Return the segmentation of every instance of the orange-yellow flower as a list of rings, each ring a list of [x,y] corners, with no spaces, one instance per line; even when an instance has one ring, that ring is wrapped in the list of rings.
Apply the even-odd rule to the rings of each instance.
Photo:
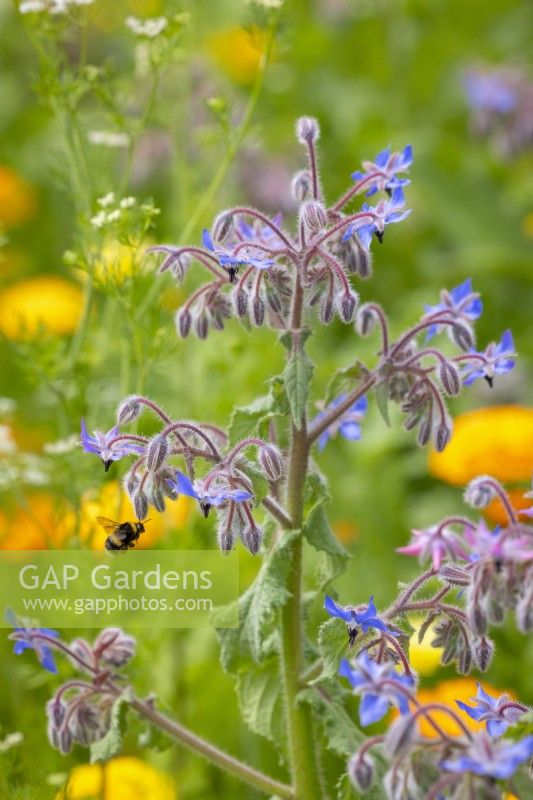
[[[67,786],[56,795],[56,800],[123,800],[176,800],[177,796],[175,785],[171,777],[139,759],[131,756],[122,756],[103,763],[79,765],[73,768],[68,779]]]
[[[487,519],[496,524],[503,525],[508,524],[508,517],[500,500],[496,498],[482,511]],[[507,491],[512,506],[519,514],[521,509],[527,509],[532,507],[533,503],[532,499],[524,497],[525,489],[509,489]]]
[[[9,339],[17,340],[34,337],[42,331],[63,335],[71,334],[76,328],[82,313],[83,299],[79,286],[58,276],[47,275],[29,279],[11,285],[0,293],[0,331]]]
[[[102,284],[109,283],[117,285],[121,285],[125,280],[133,275],[140,269],[144,254],[147,245],[143,245],[139,248],[135,248],[117,241],[112,240],[107,242],[103,247],[101,252],[94,266],[94,277],[95,281]]]
[[[241,84],[249,84],[253,82],[260,68],[266,45],[266,33],[255,25],[250,28],[233,27],[222,30],[209,36],[206,41],[207,50],[221,69],[234,81]]]
[[[29,184],[11,168],[6,165],[0,165],[0,226],[7,229],[27,221],[34,216],[37,204],[37,197],[34,188]]]
[[[75,530],[75,515],[71,507],[61,498],[45,492],[37,492],[25,497],[25,506],[16,508],[10,513],[1,513],[0,518],[0,548],[8,550],[36,550],[65,547],[69,538]]]
[[[106,534],[96,520],[96,516],[103,516],[121,522],[134,519],[135,515],[128,497],[118,481],[111,481],[104,484],[99,493],[88,491],[82,499],[80,510],[80,539],[83,544],[87,544],[94,549],[103,549],[105,545]],[[150,548],[164,536],[177,528],[182,528],[188,519],[191,510],[192,504],[189,498],[181,496],[177,500],[168,502],[165,513],[154,512],[146,526],[146,530],[141,536],[137,544],[137,548]]]
[[[358,528],[351,520],[338,520],[333,523],[333,530],[340,542],[344,544],[348,544],[356,540],[358,536]]]
[[[489,474],[505,483],[529,481],[533,472],[533,408],[509,405],[483,408],[458,416],[455,420],[455,428],[450,442],[442,453],[431,452],[429,459],[429,470],[439,478],[454,485],[463,485],[479,474]]]

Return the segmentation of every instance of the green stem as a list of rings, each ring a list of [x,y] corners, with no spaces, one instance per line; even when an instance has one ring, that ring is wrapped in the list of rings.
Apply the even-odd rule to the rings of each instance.
[[[282,636],[282,655],[281,664],[285,693],[290,762],[296,800],[323,800],[315,747],[312,715],[309,706],[299,703],[297,697],[300,690],[300,679],[304,662],[302,648],[303,639],[302,620],[302,535],[300,534],[291,545],[291,569],[288,580],[290,597],[281,612]],[[308,466],[309,450],[305,415],[299,428],[291,421],[291,442],[288,465],[287,488],[287,508],[292,524],[292,529],[300,529],[303,523],[304,491]],[[297,277],[292,315],[293,347],[300,347],[299,330],[301,323],[303,291]]]
[[[289,800],[296,800],[291,787],[278,781],[240,761],[171,719],[160,713],[150,703],[133,699],[130,704],[139,714],[149,720],[153,725],[166,732],[173,738],[192,751],[202,756],[249,785],[266,794],[275,796]],[[301,800],[308,797],[312,796],[302,795]]]

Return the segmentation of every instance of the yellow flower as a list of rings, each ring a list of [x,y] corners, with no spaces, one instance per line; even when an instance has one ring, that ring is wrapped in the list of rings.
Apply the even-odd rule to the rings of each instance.
[[[176,800],[177,795],[174,783],[171,777],[135,757],[125,756],[110,760],[104,764],[80,765],[73,768],[68,779],[67,786],[56,795],[56,800]]]
[[[234,27],[225,29],[209,36],[206,41],[207,49],[219,67],[234,81],[241,84],[249,84],[253,82],[260,68],[261,62],[265,48],[266,38],[265,32],[256,26],[250,28]]]
[[[472,678],[460,677],[441,682],[433,687],[418,690],[416,697],[421,704],[437,703],[447,706],[456,713],[468,729],[474,731],[482,730],[485,726],[485,722],[478,722],[472,719],[464,712],[458,708],[455,701],[460,700],[469,704],[470,698],[476,696],[476,684]],[[447,713],[438,710],[430,712],[432,717],[446,733],[452,736],[462,735],[459,727]],[[437,734],[428,721],[420,716],[419,728],[421,735],[430,738],[436,738]],[[495,696],[501,695],[502,691],[482,682],[483,689],[489,694]]]
[[[333,523],[333,530],[340,542],[344,544],[348,544],[356,540],[358,536],[358,527],[350,520],[338,520]]]
[[[80,540],[94,549],[103,549],[105,545],[106,534],[96,520],[96,516],[103,516],[121,522],[134,519],[135,515],[128,497],[118,481],[111,481],[104,484],[99,493],[89,491],[83,496],[80,511]],[[188,519],[192,506],[190,499],[181,495],[176,501],[168,501],[165,513],[154,512],[146,526],[146,530],[141,536],[137,544],[137,548],[149,548],[172,530],[182,528]]]
[[[43,492],[37,492],[26,497],[26,506],[22,508],[18,507],[10,514],[0,514],[0,548],[6,550],[38,550],[50,548],[60,548],[65,546],[68,539],[75,530],[75,515],[72,509],[62,498]]]
[[[0,226],[7,229],[27,221],[34,216],[37,204],[37,199],[35,190],[11,168],[5,165],[0,165]]]
[[[504,482],[516,482],[529,480],[533,472],[533,408],[508,405],[483,408],[458,416],[455,420],[455,428],[450,442],[442,453],[431,452],[429,459],[429,470],[439,478],[454,485],[463,485],[479,474],[489,474]]]
[[[496,524],[503,525],[508,524],[508,517],[500,500],[496,498],[483,510],[484,515],[487,519]],[[507,491],[512,506],[519,515],[521,510],[531,508],[533,501],[529,498],[524,497],[525,489],[511,489]]]
[[[422,675],[430,675],[438,669],[442,652],[442,648],[436,648],[431,646],[431,642],[434,634],[434,625],[430,625],[429,629],[425,633],[421,642],[418,641],[418,632],[423,622],[423,618],[410,618],[408,622],[415,628],[415,632],[411,636],[409,642],[409,660],[411,665],[415,671]]]
[[[142,255],[145,249],[144,243],[140,248],[135,248],[117,241],[109,241],[104,246],[94,266],[94,280],[102,284],[111,283],[120,286],[125,280],[133,275],[139,268]]]
[[[34,336],[43,331],[58,334],[70,334],[76,329],[82,312],[83,302],[81,289],[75,284],[55,275],[45,275],[16,283],[9,286],[0,294],[0,330],[7,338],[18,340]]]

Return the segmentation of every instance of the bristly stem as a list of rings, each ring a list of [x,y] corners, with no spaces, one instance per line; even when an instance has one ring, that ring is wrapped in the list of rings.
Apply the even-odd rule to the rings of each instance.
[[[300,677],[303,666],[302,645],[303,641],[301,596],[302,590],[302,532],[290,544],[291,567],[287,586],[290,596],[281,613],[282,635],[282,651],[281,666],[285,692],[290,764],[296,800],[322,800],[322,796],[315,747],[311,710],[308,706],[298,703],[297,696],[300,690]],[[287,508],[294,531],[300,529],[303,522],[304,493],[309,451],[305,415],[299,428],[291,421],[291,442],[288,463],[287,492]],[[296,277],[292,318],[293,346],[301,346],[299,331],[301,324],[303,288]]]

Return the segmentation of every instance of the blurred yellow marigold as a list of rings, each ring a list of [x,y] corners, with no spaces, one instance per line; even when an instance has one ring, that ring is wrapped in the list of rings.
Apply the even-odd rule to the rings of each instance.
[[[508,405],[483,408],[456,417],[453,435],[449,444],[443,452],[431,451],[429,459],[429,470],[439,478],[454,485],[463,485],[476,476],[482,474],[489,474],[504,482],[529,481],[533,472],[533,408]]]
[[[63,547],[75,529],[75,515],[72,509],[63,499],[48,493],[41,492],[26,496],[26,508],[15,508],[12,513],[0,513],[0,549],[17,550],[37,550]]]
[[[430,675],[438,669],[443,649],[432,647],[431,643],[434,633],[434,625],[431,625],[425,633],[421,642],[418,641],[418,632],[423,622],[423,618],[410,618],[409,621],[415,630],[411,636],[409,642],[409,660],[411,665],[416,672],[422,675]]]
[[[0,331],[9,339],[19,340],[33,336],[43,328],[49,332],[57,334],[71,334],[77,327],[83,309],[83,297],[79,286],[58,276],[46,275],[15,283],[6,288],[0,295]]]
[[[266,44],[266,35],[264,31],[255,25],[250,28],[234,27],[225,29],[209,36],[206,41],[207,50],[221,69],[235,82],[243,84],[251,84],[259,71]]]
[[[56,795],[56,800],[117,800],[176,800],[177,796],[175,785],[171,777],[135,757],[125,756],[110,760],[104,764],[80,765],[73,768],[68,779],[67,786]]]
[[[111,481],[104,484],[99,493],[91,491],[87,492],[82,499],[80,511],[80,539],[83,544],[87,544],[94,549],[103,549],[105,545],[106,534],[96,520],[96,516],[103,516],[121,522],[134,519],[135,515],[128,497],[118,481]],[[165,512],[161,514],[154,511],[146,527],[137,544],[137,548],[150,548],[167,533],[174,529],[183,527],[189,516],[193,504],[188,497],[181,496],[175,501],[169,501]]]
[[[504,525],[508,524],[508,518],[500,500],[494,499],[483,511],[484,516],[489,520],[495,524]],[[508,493],[512,506],[519,514],[521,509],[527,509],[533,507],[533,502],[531,498],[524,497],[525,489],[509,489]]]
[[[419,702],[424,704],[437,703],[447,706],[456,713],[468,729],[475,731],[485,728],[485,723],[475,721],[457,707],[455,701],[459,700],[468,703],[470,698],[476,696],[476,682],[470,677],[460,677],[440,682],[434,687],[418,690],[416,697]],[[459,727],[447,713],[438,710],[431,712],[433,718],[445,732],[452,736],[462,735]],[[437,734],[425,718],[420,717],[419,728],[421,735],[430,738],[436,738]],[[502,694],[502,690],[497,689],[481,681],[482,688],[489,694],[495,696]]]
[[[10,167],[0,164],[0,227],[9,228],[27,221],[34,216],[37,205],[37,197],[34,188],[21,177]]]

